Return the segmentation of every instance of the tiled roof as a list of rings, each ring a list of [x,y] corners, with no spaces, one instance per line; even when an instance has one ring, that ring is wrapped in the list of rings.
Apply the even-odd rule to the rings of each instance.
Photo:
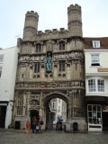
[[[100,42],[100,49],[105,48],[103,49],[108,49],[108,37],[88,37],[90,38],[86,37],[82,39],[84,39],[84,49],[92,49],[93,48],[92,44],[92,40],[99,40]]]

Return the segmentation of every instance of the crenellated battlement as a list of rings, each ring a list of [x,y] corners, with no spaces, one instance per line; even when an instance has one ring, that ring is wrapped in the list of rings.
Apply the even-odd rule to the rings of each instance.
[[[32,11],[28,11],[26,14],[26,17],[30,16],[28,17],[33,16],[39,18],[39,16],[37,12]]]
[[[67,15],[68,13],[68,29],[62,28],[58,29],[60,30],[54,29],[50,30],[48,29],[43,32],[44,31],[38,31],[38,27],[39,17],[38,13],[33,11],[29,11],[26,13],[25,22],[24,28],[23,39],[26,41],[43,38],[46,39],[56,39],[60,37],[61,39],[65,37],[74,36],[78,36],[82,37],[82,27],[81,10],[81,6],[80,6],[77,4],[73,5],[70,5],[68,8]]]
[[[38,31],[37,34],[41,34],[45,35],[51,33],[52,34],[59,33],[63,33],[61,32],[66,33],[67,33],[67,29],[63,28],[61,28],[58,30],[59,29],[46,30],[44,32],[42,31]]]
[[[73,4],[69,6],[68,9],[68,13],[72,10],[77,10],[81,11],[81,6],[80,6],[77,4],[73,5]]]

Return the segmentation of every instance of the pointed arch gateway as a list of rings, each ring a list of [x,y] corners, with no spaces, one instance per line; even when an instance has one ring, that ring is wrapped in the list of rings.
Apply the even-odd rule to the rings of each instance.
[[[66,94],[59,92],[51,92],[47,94],[43,97],[42,101],[44,113],[45,128],[46,129],[53,129],[54,127],[53,126],[53,122],[54,112],[52,111],[51,110],[49,106],[50,101],[53,99],[58,98],[63,100],[66,104],[66,109],[67,109],[66,113],[66,117],[68,120],[68,116],[69,112],[68,114],[69,110],[68,112],[69,103],[69,99],[67,95],[68,94]]]

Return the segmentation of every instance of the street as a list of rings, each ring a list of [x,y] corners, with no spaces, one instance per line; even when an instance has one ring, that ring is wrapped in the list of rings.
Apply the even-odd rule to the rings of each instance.
[[[32,144],[36,143],[37,144],[108,144],[108,133],[68,133],[57,131],[46,131],[42,133],[34,134],[33,135],[30,129],[30,132],[27,136],[24,131],[25,130],[8,130],[0,129],[0,144]]]

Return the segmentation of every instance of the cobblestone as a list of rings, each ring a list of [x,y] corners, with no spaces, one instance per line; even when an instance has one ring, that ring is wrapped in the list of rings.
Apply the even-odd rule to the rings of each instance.
[[[28,136],[23,132],[25,131],[17,130],[0,130],[0,144],[35,144],[33,143],[40,144],[108,144],[108,133],[68,133],[56,131],[46,131],[42,133],[34,134],[33,135],[30,130],[30,134],[29,132]]]

